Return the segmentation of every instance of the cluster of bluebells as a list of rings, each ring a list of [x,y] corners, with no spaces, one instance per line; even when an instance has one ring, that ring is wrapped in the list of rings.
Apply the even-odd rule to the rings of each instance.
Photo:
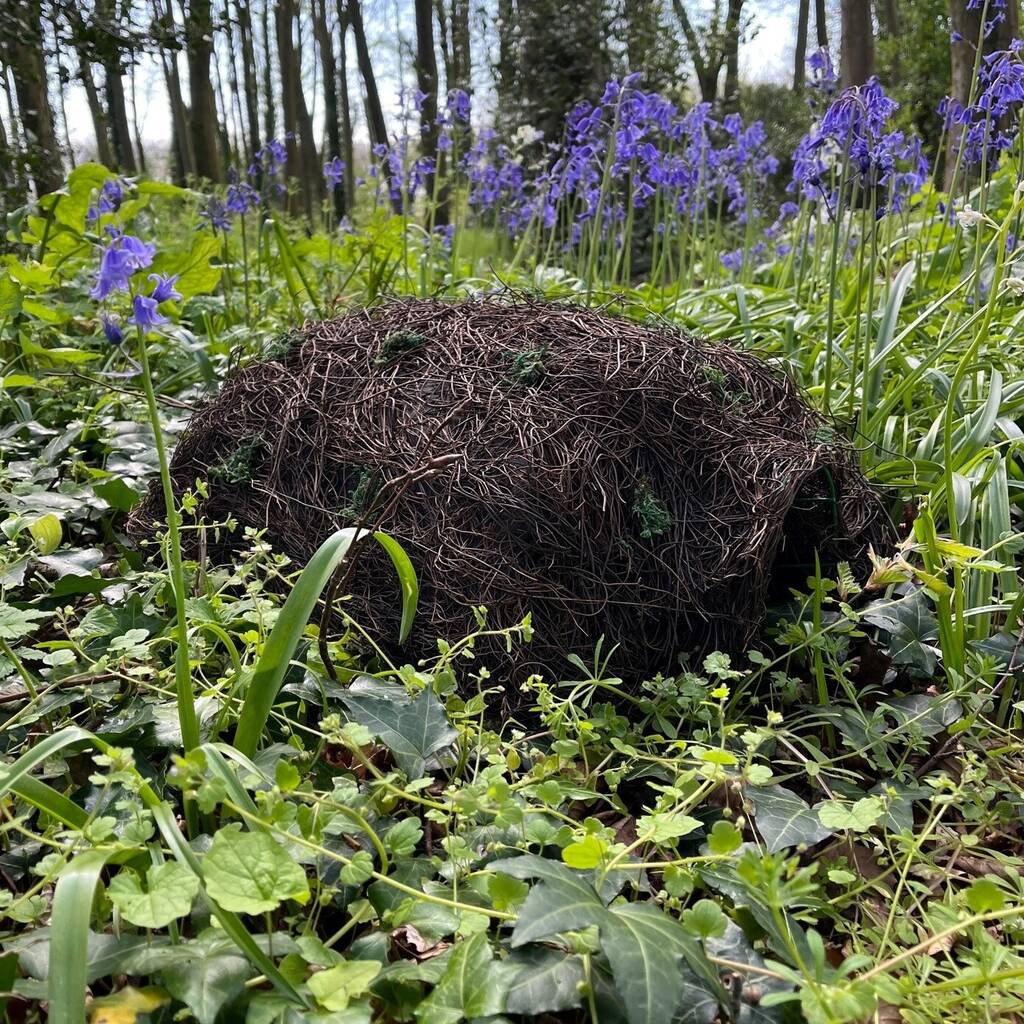
[[[116,213],[120,208],[124,200],[125,185],[121,179],[113,178],[105,182],[100,189],[96,203],[89,206],[86,216],[87,221],[91,223],[97,221],[104,215]]]
[[[846,89],[830,105],[820,120],[802,139],[794,153],[794,168],[789,190],[809,199],[825,199],[834,212],[845,198],[858,194],[873,199],[877,216],[900,211],[927,180],[929,165],[923,153],[920,138],[892,127],[893,117],[900,106],[886,95],[878,80],[873,78],[863,85]],[[839,182],[837,171],[846,175]]]
[[[684,112],[664,96],[638,88],[639,75],[633,74],[608,83],[598,104],[580,103],[568,115],[563,147],[549,146],[549,159],[538,174],[529,175],[518,149],[497,142],[492,133],[481,135],[462,162],[470,184],[470,204],[480,213],[496,209],[511,234],[519,234],[532,222],[550,230],[560,223],[559,208],[571,211],[566,246],[572,248],[588,225],[607,236],[619,237],[630,210],[658,209],[659,217],[654,229],[661,234],[675,225],[677,216],[724,215],[738,224],[760,215],[759,198],[778,161],[767,150],[765,129],[759,121],[746,125],[736,113],[716,121],[708,104],[700,104]],[[532,145],[535,136],[522,140]]]
[[[1017,122],[1024,98],[1024,42],[1014,39],[1008,48],[984,56],[979,67],[976,101],[967,107],[948,96],[940,103],[939,113],[944,119],[946,128],[958,141],[961,161],[969,166],[985,162],[994,166],[1001,154],[1011,148],[1017,135]]]
[[[151,267],[155,254],[155,246],[144,242],[136,236],[125,234],[117,228],[109,227],[107,231],[108,238],[102,249],[98,272],[89,296],[98,301],[107,300],[114,292],[131,292],[131,278],[138,272]],[[148,279],[152,286],[147,294],[137,293],[132,296],[132,314],[127,321],[144,333],[169,321],[159,312],[158,305],[182,297],[174,287],[179,275],[149,274]],[[113,345],[123,342],[123,332],[117,318],[105,312],[100,317],[105,336]]]

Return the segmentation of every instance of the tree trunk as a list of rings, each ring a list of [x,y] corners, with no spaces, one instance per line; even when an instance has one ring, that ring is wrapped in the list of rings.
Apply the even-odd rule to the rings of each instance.
[[[183,99],[176,49],[167,45],[175,36],[176,29],[173,10],[170,0],[163,7],[163,0],[153,0],[154,19],[159,25],[162,35],[159,39],[159,50],[171,114],[172,136],[172,148],[175,160],[175,182],[183,186],[195,172],[188,118],[188,112]]]
[[[433,33],[433,9],[431,0],[415,0],[416,47],[415,70],[418,90],[424,95],[420,110],[420,147],[422,158],[436,161],[438,152],[438,130],[436,122],[438,111],[438,76]],[[434,173],[426,175],[425,186],[428,199],[433,193]]]
[[[825,0],[815,0],[815,14],[816,40],[818,49],[827,49],[829,45],[827,19],[826,4]]]
[[[274,138],[276,134],[275,100],[273,86],[270,22],[270,6],[271,0],[263,0],[261,12],[261,27],[263,39],[263,80],[264,94],[263,98],[264,122],[264,144]]]
[[[447,83],[449,89],[459,89],[472,94],[472,77],[470,19],[470,7],[469,0],[451,0],[450,25],[451,75]]]
[[[358,68],[363,82],[366,104],[367,127],[372,144],[388,144],[387,130],[368,46],[359,0],[349,0],[348,7],[349,19],[355,40]]]
[[[236,8],[241,50],[246,119],[249,137],[248,141],[249,149],[247,155],[248,161],[253,162],[256,149],[260,147],[259,110],[259,100],[251,14],[249,0],[236,0]],[[261,184],[257,180],[257,188]]]
[[[131,122],[140,171],[144,174],[148,173],[138,114],[135,66],[134,59],[131,58],[129,66],[129,82],[131,94],[132,119]]]
[[[123,83],[121,62],[117,55],[109,57],[104,63],[107,105],[110,117],[111,133],[115,161],[118,168],[128,174],[136,174],[137,170],[127,113],[127,107]]]
[[[874,39],[870,0],[841,0],[841,20],[842,28],[840,74],[841,85],[845,88],[865,84],[874,72]]]
[[[83,86],[96,140],[97,160],[108,168],[114,167],[114,157],[111,145],[107,118],[100,99],[92,66],[92,58],[85,40],[85,27],[78,6],[70,3],[66,9],[71,29],[72,44],[76,54],[78,65],[78,77]]]
[[[211,60],[213,45],[213,26],[210,0],[190,0],[185,28],[189,84],[191,99],[190,131],[196,175],[217,182],[223,180],[219,147],[217,110],[211,74]]]
[[[806,79],[807,42],[809,22],[810,0],[799,0],[799,6],[794,57],[793,90],[798,93],[803,90]]]
[[[300,65],[292,34],[296,11],[295,0],[277,0],[275,11],[275,25],[282,94],[282,108],[287,158],[286,174],[299,180],[302,211],[309,222],[313,221],[314,189],[319,196],[318,181],[310,180],[315,173],[316,155],[312,135],[312,126],[302,89]],[[296,212],[294,198],[290,204],[292,212]]]
[[[727,113],[737,111],[739,107],[739,87],[738,56],[743,0],[729,0],[728,11],[725,28],[724,49],[726,69],[725,88],[722,106]]]
[[[47,73],[43,47],[42,8],[40,0],[22,0],[18,17],[20,31],[12,32],[8,40],[7,51],[8,64],[13,78],[27,154],[31,162],[31,176],[38,196],[54,191],[62,185],[63,171],[52,109],[49,101]]]
[[[323,79],[326,144],[325,159],[342,158],[337,89],[338,83],[337,63],[335,57],[333,35],[329,25],[325,0],[313,0],[312,10],[314,33],[320,58]],[[346,213],[346,196],[343,184],[339,184],[330,189],[335,221],[340,221]]]
[[[354,154],[350,95],[348,77],[347,42],[349,19],[344,0],[337,0],[337,13],[339,26],[340,42],[338,53],[338,88],[342,154],[345,165],[345,195],[350,205],[354,201],[355,188],[354,169]]]

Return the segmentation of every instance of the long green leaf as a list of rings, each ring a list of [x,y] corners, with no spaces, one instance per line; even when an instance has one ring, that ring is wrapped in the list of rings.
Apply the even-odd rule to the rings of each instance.
[[[281,610],[265,646],[248,687],[235,734],[234,747],[251,758],[255,753],[266,722],[282,684],[292,656],[301,639],[305,627],[322,592],[355,538],[356,528],[345,528],[331,535],[318,549],[307,564]]]
[[[297,583],[287,599],[270,634],[247,689],[234,740],[234,747],[249,758],[255,754],[264,728],[280,689],[292,657],[319,598],[356,536],[356,528],[346,528],[336,532],[320,546],[302,572]],[[389,555],[398,573],[403,592],[402,639],[406,637],[411,626],[418,597],[418,583],[410,560],[397,541],[380,532],[373,535]]]
[[[77,742],[94,740],[92,734],[77,727],[69,727],[39,742],[7,768],[0,770],[0,796],[9,791],[16,791],[20,782],[27,777],[31,771],[64,748]]]
[[[55,887],[52,911],[49,968],[47,980],[48,1018],[50,1024],[84,1024],[87,976],[88,934],[92,906],[100,873],[118,850],[90,849],[72,859],[62,871]]]
[[[406,552],[399,542],[385,533],[379,531],[374,533],[374,538],[384,549],[391,559],[399,579],[403,597],[399,643],[404,644],[411,631],[419,597],[419,585],[414,566]]]

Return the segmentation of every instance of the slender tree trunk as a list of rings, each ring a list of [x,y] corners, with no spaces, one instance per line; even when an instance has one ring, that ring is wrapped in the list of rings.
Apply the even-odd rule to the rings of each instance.
[[[323,80],[326,145],[325,159],[342,158],[338,102],[338,76],[333,37],[328,20],[326,0],[313,0],[312,9],[314,32],[319,53]],[[346,195],[344,185],[340,183],[330,189],[335,221],[340,221],[346,213]]]
[[[166,8],[163,0],[153,0],[154,21],[159,25],[162,35],[159,40],[159,51],[171,115],[172,140],[175,168],[175,182],[182,186],[196,172],[192,151],[187,109],[183,97],[176,49],[167,44],[175,38],[176,28],[171,0],[166,0]]]
[[[874,72],[874,38],[870,0],[841,0],[841,14],[842,34],[841,45],[840,78],[843,88],[865,84]]]
[[[7,61],[13,78],[27,154],[31,163],[30,171],[37,195],[41,196],[60,187],[64,177],[53,112],[49,99],[47,73],[43,44],[42,6],[40,0],[23,0],[18,15],[19,31],[12,32],[7,43]]]
[[[345,195],[350,206],[354,200],[355,188],[354,180],[354,148],[348,70],[347,42],[349,19],[344,0],[337,0],[337,11],[339,27],[340,43],[338,54],[338,88],[342,154],[345,165]]]
[[[415,68],[418,89],[423,96],[420,112],[420,148],[423,159],[436,162],[438,153],[438,129],[436,124],[438,112],[438,74],[434,44],[433,23],[433,8],[431,0],[415,0],[416,47]],[[433,185],[435,174],[431,173],[425,179],[426,194],[429,198],[433,193]]]
[[[357,61],[365,92],[367,124],[371,143],[388,145],[387,130],[368,46],[359,0],[349,0],[348,11],[356,47]]]
[[[128,174],[136,174],[137,168],[131,138],[120,60],[116,55],[105,60],[105,87],[111,127],[111,134],[115,160],[118,168]]]
[[[257,79],[257,72],[250,5],[249,0],[236,0],[236,7],[241,48],[246,119],[249,137],[248,159],[252,162],[256,150],[260,145],[259,112],[259,99]]]
[[[140,169],[143,174],[147,173],[147,166],[138,114],[138,109],[136,83],[136,76],[134,59],[130,59],[129,70],[129,83],[131,95],[131,101],[132,115],[131,122],[134,140]]]
[[[211,74],[211,61],[213,45],[213,26],[210,0],[190,0],[185,30],[191,109],[190,123],[192,147],[197,176],[217,182],[223,180],[218,139],[218,123],[215,97]]]
[[[829,44],[826,5],[825,0],[814,0],[815,6],[815,17],[816,37],[817,47],[820,49],[828,49]]]
[[[803,90],[806,79],[807,42],[809,23],[810,0],[799,0],[796,40],[794,56],[793,87],[794,91],[798,93]]]
[[[261,28],[263,40],[263,81],[264,95],[262,99],[264,114],[264,143],[276,137],[276,130],[275,101],[273,83],[272,39],[270,28],[270,8],[271,0],[263,0],[261,11]]]
[[[281,82],[283,123],[287,156],[286,173],[299,181],[302,209],[308,221],[312,221],[315,189],[319,195],[318,182],[311,180],[316,161],[315,146],[312,136],[312,125],[305,102],[301,80],[301,71],[292,35],[296,9],[294,0],[277,0],[275,11],[276,39]],[[294,198],[291,204],[292,212],[296,212]]]
[[[86,41],[86,28],[77,4],[68,4],[66,11],[71,31],[71,42],[76,54],[78,66],[78,77],[84,89],[95,136],[98,162],[111,169],[114,165],[114,157],[111,145],[107,118],[101,102],[92,66],[92,55]]]

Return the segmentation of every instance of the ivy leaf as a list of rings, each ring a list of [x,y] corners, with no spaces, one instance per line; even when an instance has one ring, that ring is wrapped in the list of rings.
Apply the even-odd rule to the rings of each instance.
[[[173,997],[186,1005],[199,1024],[214,1024],[220,1010],[243,993],[246,981],[255,973],[244,956],[229,953],[211,954],[197,944],[197,948],[191,951],[192,955],[180,959],[162,970],[163,985]]]
[[[793,792],[779,785],[746,789],[746,795],[753,805],[755,822],[769,852],[776,852],[787,847],[803,844],[809,846],[830,836],[833,830],[824,825],[808,804]]]
[[[687,935],[679,924],[652,904],[622,904],[607,913],[607,920],[601,924],[602,948],[611,966],[616,988],[623,997],[629,1024],[659,1024],[672,1019],[683,1004],[691,1007],[703,1004],[704,1013],[701,1017],[689,1016],[690,1021],[702,1020],[708,1024],[717,1016],[716,1000],[710,991],[686,965],[692,957],[708,963],[693,939]]]
[[[586,977],[582,957],[542,947],[513,951],[507,963],[519,968],[506,997],[506,1012],[527,1015],[564,1011],[579,1007],[581,1000],[580,987]]]
[[[449,724],[443,707],[430,688],[425,688],[413,701],[406,703],[393,702],[360,693],[346,692],[342,700],[351,716],[384,743],[393,754],[397,765],[408,778],[414,780],[423,776],[428,767],[437,767],[436,756],[456,740],[459,733]]]
[[[504,1008],[506,996],[513,973],[506,964],[495,962],[485,933],[478,933],[454,947],[444,973],[435,988],[416,1010],[417,1024],[456,1024],[465,1019],[469,1020],[501,1013]]]
[[[885,630],[889,635],[889,654],[894,664],[909,666],[924,676],[931,677],[935,672],[938,655],[936,644],[938,635],[938,623],[924,590],[920,589],[898,601],[880,601],[868,606],[862,614],[862,619]]]
[[[307,982],[308,987],[321,1006],[330,1011],[344,1011],[352,999],[357,998],[367,992],[371,983],[381,971],[382,965],[379,961],[359,960],[349,960],[313,974]]]
[[[189,913],[193,901],[199,890],[199,879],[183,865],[176,861],[170,861],[152,866],[146,871],[146,887],[144,891],[139,874],[130,870],[122,870],[110,883],[106,893],[124,918],[137,927],[155,929],[166,927],[170,922]]]
[[[833,831],[845,830],[857,832],[866,832],[879,822],[885,811],[884,801],[878,796],[865,796],[851,805],[839,800],[830,800],[819,803],[816,807],[818,818],[823,826]]]
[[[593,887],[587,879],[561,864],[532,854],[496,862],[490,865],[493,870],[519,878],[542,878],[542,883],[531,889],[519,910],[517,921],[512,934],[511,945],[515,948],[564,932],[599,924],[604,918],[606,911]]]
[[[264,832],[241,832],[237,826],[229,826],[217,832],[211,846],[202,863],[204,881],[208,893],[223,909],[241,913],[256,914],[272,910],[286,899],[294,899],[304,904],[309,898],[308,884],[304,871],[277,842]]]

